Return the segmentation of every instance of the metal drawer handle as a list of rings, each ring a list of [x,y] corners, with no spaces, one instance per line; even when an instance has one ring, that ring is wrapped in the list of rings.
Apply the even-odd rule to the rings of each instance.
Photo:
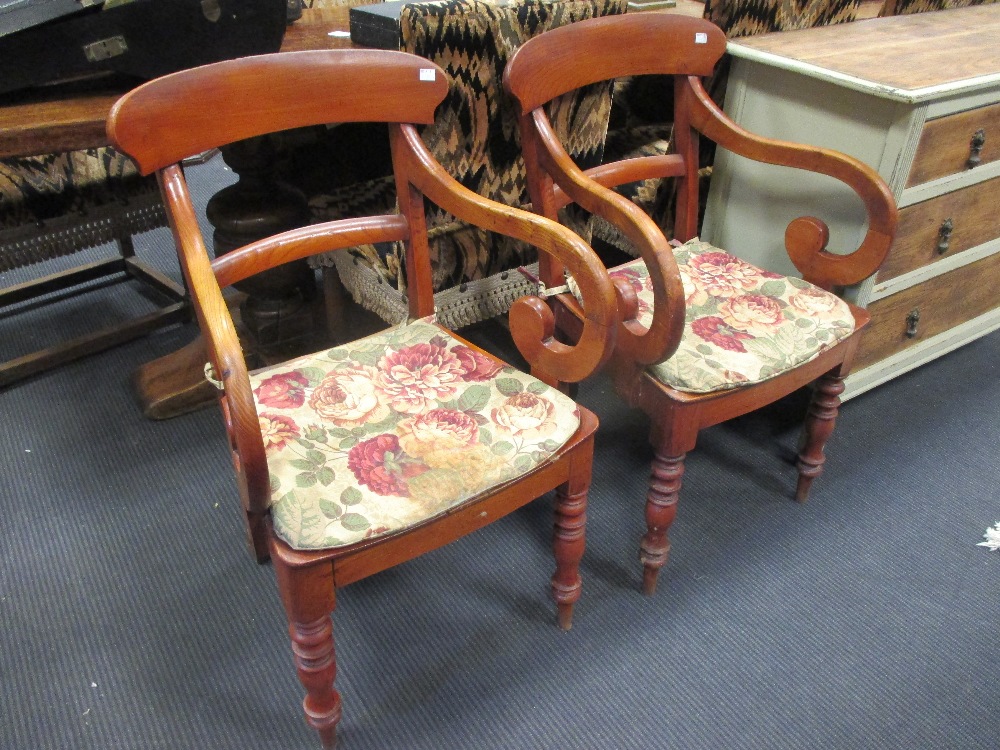
[[[970,142],[970,155],[967,161],[967,167],[971,169],[976,166],[981,162],[981,153],[986,141],[985,129],[979,129],[974,134]]]
[[[918,332],[918,325],[920,318],[920,313],[919,308],[915,308],[906,316],[906,329],[905,334],[907,338],[913,338],[917,336]]]
[[[942,222],[938,231],[937,252],[943,255],[949,250],[950,241],[954,227],[953,220],[949,217]]]

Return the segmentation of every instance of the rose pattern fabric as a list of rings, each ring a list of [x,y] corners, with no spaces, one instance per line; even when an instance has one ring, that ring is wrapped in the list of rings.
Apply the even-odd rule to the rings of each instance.
[[[419,321],[341,347],[305,357],[250,375],[270,472],[272,512],[275,533],[296,549],[329,549],[397,531],[443,513],[497,485],[519,477],[548,460],[574,434],[580,423],[575,403],[551,387],[472,348],[430,322]]]
[[[696,239],[674,249],[686,296],[686,327],[677,352],[666,361],[649,367],[649,372],[663,384],[684,392],[705,393],[761,382],[809,361],[854,331],[854,319],[845,301],[798,278],[768,272]],[[648,326],[653,318],[653,294],[645,264],[639,259],[613,269],[610,275],[627,280],[638,293],[638,322]]]

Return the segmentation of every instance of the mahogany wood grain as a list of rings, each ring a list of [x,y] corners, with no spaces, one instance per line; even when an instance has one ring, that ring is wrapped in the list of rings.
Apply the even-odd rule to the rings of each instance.
[[[1000,104],[995,104],[927,121],[924,126],[907,183],[909,187],[972,168],[969,163],[972,150],[971,143],[978,131],[982,131],[984,140],[978,154],[978,164],[983,165],[1000,159]]]
[[[873,322],[861,345],[857,363],[861,367],[877,362],[1000,306],[1000,297],[996,292],[1000,285],[1000,254],[996,254],[931,279],[874,302],[868,306]],[[908,316],[916,310],[919,315],[914,336],[907,336]]]
[[[820,380],[805,425],[795,498],[803,502],[825,462],[824,449],[833,429],[844,377],[849,370],[869,315],[854,306],[855,332],[807,363],[757,384],[703,394],[680,392],[659,382],[645,366],[671,357],[685,328],[684,290],[668,239],[641,209],[608,188],[643,177],[677,177],[674,237],[682,242],[697,235],[699,139],[703,136],[749,159],[822,173],[844,182],[859,196],[867,212],[868,229],[859,246],[846,256],[827,252],[829,232],[821,218],[799,217],[783,228],[788,255],[807,280],[827,289],[860,281],[874,273],[886,257],[897,226],[897,210],[890,190],[874,170],[846,155],[834,151],[759,137],[735,125],[710,99],[699,78],[712,73],[726,46],[722,32],[707,21],[650,13],[581,22],[538,37],[521,47],[508,65],[504,83],[520,107],[520,125],[532,206],[553,219],[558,208],[571,201],[612,223],[639,250],[653,284],[653,319],[648,329],[637,321],[637,298],[628,284],[616,286],[621,326],[610,370],[621,398],[649,414],[654,457],[645,506],[646,532],[640,541],[644,593],[652,594],[669,555],[669,528],[675,519],[686,454],[695,448],[700,430],[769,404],[810,383]],[[674,153],[666,157],[626,160],[583,172],[569,158],[556,136],[544,108],[548,101],[579,86],[611,78],[644,74],[674,75]],[[573,338],[579,330],[579,305],[567,294],[552,299],[565,337]]]
[[[583,549],[596,417],[580,408],[580,428],[550,460],[525,475],[494,488],[414,527],[330,550],[296,551],[274,536],[270,523],[270,477],[245,357],[221,287],[308,255],[369,243],[402,239],[405,245],[411,318],[434,312],[424,214],[426,198],[468,222],[530,242],[577,273],[583,293],[579,340],[571,346],[554,340],[551,311],[537,300],[520,305],[514,340],[531,367],[553,383],[584,379],[606,360],[613,347],[618,318],[611,283],[592,250],[574,233],[545,217],[488,201],[460,185],[436,162],[417,134],[416,123],[428,123],[448,88],[443,71],[431,62],[397,51],[331,50],[280,54],[225,62],[167,76],[134,89],[112,108],[107,131],[112,144],[134,158],[144,172],[156,172],[222,408],[250,544],[259,560],[273,559],[279,588],[286,610],[295,666],[306,693],[304,713],[326,749],[334,746],[342,702],[334,685],[336,661],[331,622],[337,588],[418,556],[480,528],[551,491],[556,490],[553,551],[556,569],[551,584],[560,626],[568,630],[581,589],[579,567]],[[252,243],[211,261],[179,160],[188,155],[235,140],[293,127],[362,120],[387,122],[400,201],[398,214],[357,217],[291,230]]]
[[[995,178],[900,209],[899,229],[890,253],[878,273],[878,281],[884,281],[926,266],[943,258],[952,257],[1000,236],[1000,213],[997,209],[997,197],[1000,193],[1000,178]],[[946,221],[950,222],[951,230],[943,247],[942,226]]]

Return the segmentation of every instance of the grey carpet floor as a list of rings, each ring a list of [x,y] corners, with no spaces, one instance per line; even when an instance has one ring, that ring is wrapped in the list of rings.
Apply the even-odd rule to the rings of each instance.
[[[997,454],[1000,414],[1000,341],[996,333],[845,404],[829,450],[828,468],[804,507],[791,501],[801,399],[796,396],[759,413],[707,431],[689,458],[670,560],[655,598],[640,595],[637,548],[650,452],[645,417],[620,406],[604,376],[584,384],[579,399],[601,417],[583,573],[585,589],[571,633],[558,631],[549,597],[551,508],[547,498],[451,546],[343,590],[334,620],[344,708],[341,748],[464,748],[879,749],[1000,747],[1000,555],[975,545],[1000,517]],[[191,327],[175,327],[0,391],[0,749],[296,749],[318,746],[305,722],[271,567],[256,565],[247,553],[219,416],[212,409],[161,423],[142,419],[129,388],[134,368],[191,340]],[[0,316],[0,349],[5,357],[31,343],[25,337],[59,332],[119,306],[98,293]],[[157,247],[171,266],[162,233],[151,233],[139,251]]]

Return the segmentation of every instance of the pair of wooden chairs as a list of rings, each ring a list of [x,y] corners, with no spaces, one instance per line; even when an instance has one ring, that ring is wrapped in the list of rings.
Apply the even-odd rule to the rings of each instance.
[[[844,155],[755,137],[735,127],[709,99],[698,78],[709,74],[725,49],[724,35],[707,21],[656,14],[590,20],[547,32],[521,47],[507,68],[506,86],[521,107],[521,133],[535,213],[498,204],[465,188],[448,175],[418,135],[417,124],[429,124],[449,85],[440,67],[406,53],[353,50],[261,56],[181,72],[144,85],[118,102],[108,124],[112,143],[135,158],[143,174],[156,171],[195,310],[211,355],[205,373],[217,385],[251,545],[259,560],[273,561],[305,700],[305,715],[331,748],[341,713],[331,619],[338,588],[442,546],[555,489],[553,592],[560,626],[568,630],[578,597],[596,418],[558,388],[589,376],[610,358],[622,395],[651,414],[656,455],[647,505],[648,531],[642,543],[648,591],[665,559],[684,457],[701,427],[741,414],[819,378],[800,463],[799,499],[822,467],[824,443],[833,425],[841,377],[849,366],[866,315],[825,290],[874,273],[888,247],[896,215],[890,194],[873,171]],[[312,124],[359,121],[388,122],[399,211],[321,223],[258,241],[210,261],[179,162],[183,157],[239,139]],[[408,322],[384,333],[249,373],[220,288],[281,263],[364,243],[403,242],[408,283]],[[817,219],[798,219],[785,231],[788,250],[807,281],[773,275],[693,239],[698,131],[751,158],[828,173],[852,185],[868,208],[869,231],[862,246],[844,257],[827,252],[825,226]],[[566,280],[573,293],[527,295],[510,308],[511,332],[532,373],[522,373],[458,337],[434,318],[425,199],[470,223],[523,240],[541,250],[543,275],[550,287]],[[621,75],[673,74],[678,130],[676,153],[579,171],[555,136],[544,105],[564,92]],[[552,218],[571,201],[621,227],[642,253],[642,261],[608,272],[585,242]],[[619,182],[661,175],[679,177],[679,247],[672,246],[643,212],[607,188]]]

